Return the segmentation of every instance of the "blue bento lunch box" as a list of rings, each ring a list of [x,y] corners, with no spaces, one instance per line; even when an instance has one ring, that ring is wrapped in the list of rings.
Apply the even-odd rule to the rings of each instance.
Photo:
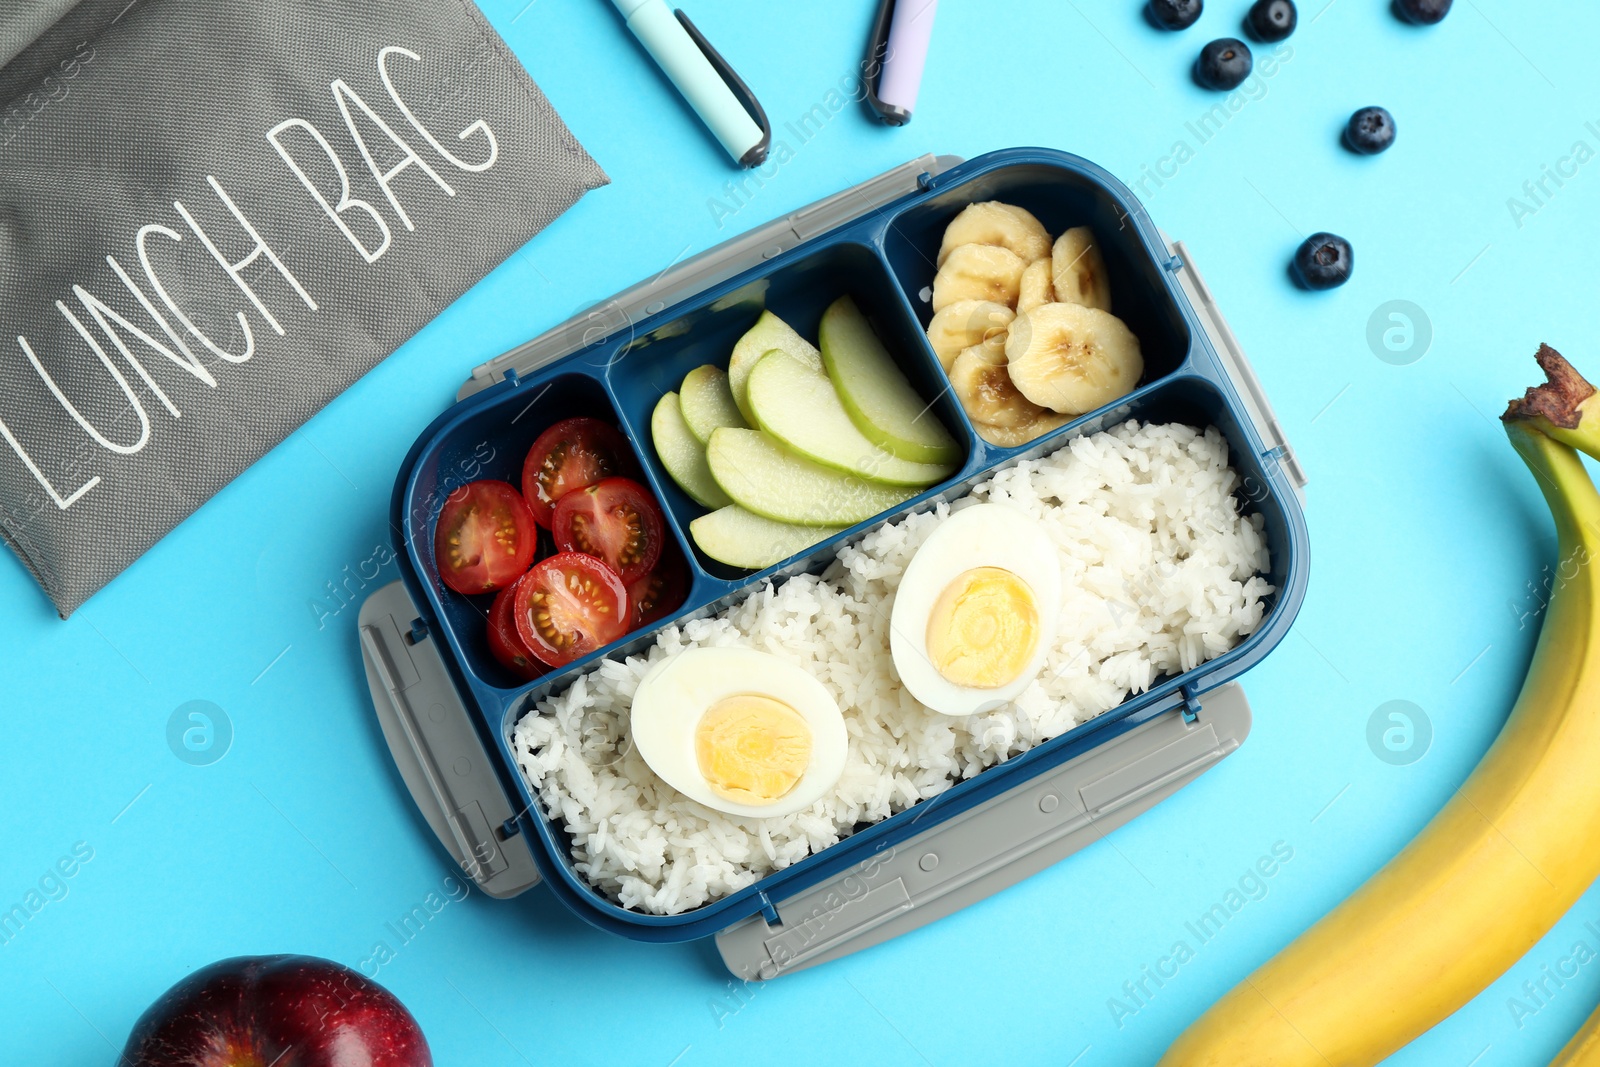
[[[730,971],[761,980],[853,952],[970,904],[1076,851],[1173,793],[1237,748],[1250,729],[1250,710],[1236,681],[1285,637],[1307,591],[1309,552],[1301,495],[1303,474],[1245,357],[1183,244],[1168,241],[1125,185],[1100,168],[1066,152],[1026,147],[989,153],[970,161],[928,155],[689,259],[475,370],[452,406],[421,434],[399,470],[390,516],[402,579],[374,592],[360,610],[359,635],[375,707],[397,767],[425,818],[456,862],[491,896],[510,897],[543,881],[563,904],[597,927],[639,940],[675,942],[713,935]],[[662,626],[718,612],[761,581],[824,568],[840,546],[882,522],[961,496],[990,473],[1130,418],[1216,426],[1228,440],[1243,510],[1262,515],[1275,589],[1260,627],[1226,654],[1157,684],[1098,717],[731,895],[679,915],[660,916],[625,910],[575,872],[567,833],[543,813],[518,769],[510,739],[515,722],[547,693],[562,690],[599,659],[641,652]],[[766,307],[812,338],[823,309],[842,292],[852,295],[909,378],[964,447],[965,460],[951,479],[764,572],[739,571],[702,556],[688,535],[688,521],[704,512],[666,474],[650,445],[650,415],[659,397],[702,363],[726,364],[734,343]],[[596,416],[621,426],[690,566],[693,582],[683,607],[658,623],[528,684],[517,680],[490,656],[486,630],[487,598],[468,599],[441,586],[433,559],[433,526],[450,491],[479,477],[518,481],[523,457],[540,430],[574,414]],[[1134,392],[1023,447],[1006,450],[983,442],[952,395],[926,337],[935,257],[945,225],[968,203],[994,199],[1026,207],[1053,233],[1087,223],[1102,245],[1119,316],[1141,338],[1146,377]]]

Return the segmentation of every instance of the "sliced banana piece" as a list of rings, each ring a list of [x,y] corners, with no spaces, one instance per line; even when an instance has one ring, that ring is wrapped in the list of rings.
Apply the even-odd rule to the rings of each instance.
[[[1111,306],[1108,275],[1103,257],[1091,229],[1085,225],[1067,230],[1056,240],[1052,253],[1052,268],[1055,299],[1060,302],[1077,304],[1110,312]]]
[[[1003,351],[997,362],[989,346],[977,345],[964,350],[950,366],[949,377],[953,391],[967,413],[975,422],[1004,427],[1014,427],[1031,423],[1044,413],[1043,409],[1026,398],[1017,390],[1008,373]]]
[[[965,244],[991,245],[1007,248],[1028,263],[1049,256],[1051,243],[1048,232],[1035,216],[1023,208],[997,201],[971,203],[957,215],[946,228],[936,263],[941,267],[954,249]]]
[[[1017,301],[1021,276],[1027,265],[1026,261],[1010,250],[999,246],[968,243],[961,245],[952,250],[937,272],[933,283],[932,305],[935,312],[959,301],[978,300],[997,302],[1013,308]]]
[[[947,371],[956,358],[964,349],[981,344],[994,348],[998,360],[1003,361],[1006,329],[1015,317],[1015,312],[1004,304],[981,300],[961,300],[945,306],[934,315],[928,327],[928,338],[943,368]]]
[[[1015,319],[1008,332],[1006,352],[1011,380],[1021,394],[1034,403],[1062,414],[1077,415],[1091,411],[1130,392],[1138,384],[1144,365],[1139,340],[1121,320],[1107,312],[1077,304],[1057,302],[1037,307]]]
[[[1041,258],[1028,264],[1020,279],[1017,312],[1020,313],[1045,304],[1055,302],[1053,283],[1053,262],[1051,258]]]
[[[1070,417],[1043,410],[1042,416],[1032,422],[1016,427],[1004,427],[981,423],[975,423],[974,428],[983,439],[999,447],[1012,448],[1021,446],[1067,423]]]

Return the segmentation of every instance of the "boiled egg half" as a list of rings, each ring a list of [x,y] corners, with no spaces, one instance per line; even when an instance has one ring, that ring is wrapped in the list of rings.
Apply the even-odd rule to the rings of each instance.
[[[642,679],[632,702],[631,731],[636,748],[651,770],[671,787],[698,803],[736,816],[766,818],[787,815],[806,808],[834,787],[843,773],[847,751],[847,732],[839,707],[827,689],[807,671],[774,655],[748,648],[704,647],[688,649],[658,664]]]
[[[915,553],[899,585],[891,611],[891,653],[897,673],[913,697],[931,709],[954,717],[996,709],[1015,698],[1038,674],[1053,643],[1061,600],[1061,570],[1058,552],[1038,522],[1010,505],[984,502],[955,512],[938,525]]]

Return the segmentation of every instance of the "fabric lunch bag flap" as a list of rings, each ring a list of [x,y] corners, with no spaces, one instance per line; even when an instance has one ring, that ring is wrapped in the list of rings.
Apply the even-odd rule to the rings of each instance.
[[[39,0],[0,12],[0,355],[0,532],[65,617],[173,527],[606,177],[469,0]]]

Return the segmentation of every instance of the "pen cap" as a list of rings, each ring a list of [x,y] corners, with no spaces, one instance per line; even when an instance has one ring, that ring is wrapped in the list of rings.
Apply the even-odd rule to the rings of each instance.
[[[627,19],[628,27],[733,159],[738,162],[765,143],[766,136],[702,50],[662,0],[613,0],[620,11],[632,10]]]
[[[885,104],[909,113],[914,110],[921,84],[926,56],[937,7],[937,0],[896,0],[877,96]]]

